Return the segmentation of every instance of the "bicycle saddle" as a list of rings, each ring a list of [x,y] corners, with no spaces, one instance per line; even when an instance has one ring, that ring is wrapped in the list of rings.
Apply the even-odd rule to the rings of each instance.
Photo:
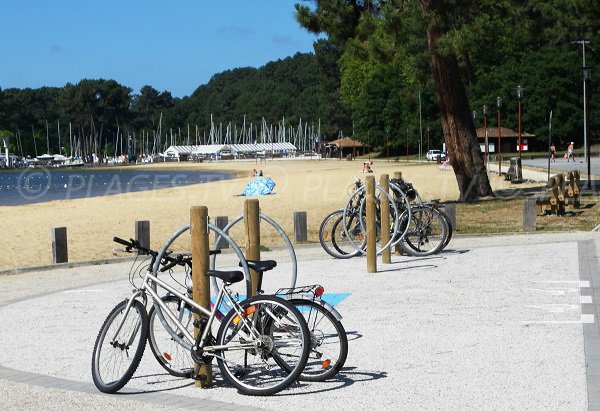
[[[244,274],[240,271],[226,271],[212,270],[208,270],[206,273],[207,276],[211,276],[216,277],[224,281],[224,282],[232,284],[240,281],[244,279]]]
[[[268,271],[272,269],[277,266],[277,262],[273,260],[247,260],[248,267],[251,269],[255,270],[257,272],[263,272]],[[241,262],[239,266],[242,266]]]

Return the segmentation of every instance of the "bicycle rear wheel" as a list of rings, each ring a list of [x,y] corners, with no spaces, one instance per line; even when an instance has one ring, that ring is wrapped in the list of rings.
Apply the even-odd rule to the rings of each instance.
[[[103,393],[114,393],[121,389],[131,378],[136,370],[142,358],[148,334],[148,317],[144,306],[139,300],[133,300],[130,308],[127,311],[128,299],[117,305],[109,314],[101,327],[94,346],[91,369],[94,384]]]
[[[307,299],[288,299],[302,314],[306,320],[311,339],[311,347],[307,363],[299,378],[300,380],[313,382],[324,381],[333,377],[340,371],[346,360],[348,352],[348,342],[346,332],[341,322],[325,307],[317,302]]]
[[[417,206],[412,208],[412,213],[408,227],[407,233],[403,239],[399,244],[403,251],[412,256],[426,256],[434,254],[440,251],[445,244],[448,233],[448,225],[446,220],[436,208],[425,206]]]
[[[177,377],[193,377],[194,363],[190,355],[191,345],[188,343],[183,334],[165,314],[161,320],[155,305],[151,309],[149,315],[149,327],[148,342],[154,356],[162,367],[170,374]],[[186,328],[194,336],[194,320],[191,308],[188,304],[182,301],[179,297],[173,295],[169,295],[161,298],[163,302],[171,312]]]
[[[222,375],[243,394],[252,395],[271,395],[284,389],[296,381],[306,364],[310,347],[310,336],[304,317],[291,303],[273,296],[257,296],[240,302],[241,312],[230,311],[224,319],[218,331],[217,345],[225,348],[216,352],[217,361]],[[280,363],[285,363],[286,367],[279,367]]]

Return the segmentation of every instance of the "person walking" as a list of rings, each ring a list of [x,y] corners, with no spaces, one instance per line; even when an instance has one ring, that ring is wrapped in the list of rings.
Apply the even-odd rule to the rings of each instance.
[[[554,143],[552,143],[550,147],[550,153],[551,161],[554,162],[556,161],[556,148]]]
[[[567,161],[569,162],[570,159],[572,159],[574,163],[575,162],[574,155],[574,142],[572,142],[568,145],[567,152]]]

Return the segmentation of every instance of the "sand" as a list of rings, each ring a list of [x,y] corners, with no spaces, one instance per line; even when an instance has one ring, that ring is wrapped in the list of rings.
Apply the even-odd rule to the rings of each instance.
[[[134,237],[136,220],[150,220],[151,246],[158,249],[172,233],[189,222],[189,211],[192,206],[207,205],[210,217],[228,216],[230,220],[241,214],[247,197],[240,196],[248,182],[252,180],[252,169],[262,169],[265,176],[271,177],[276,183],[275,194],[258,198],[262,212],[275,220],[293,239],[293,212],[307,211],[309,242],[318,242],[318,229],[323,218],[332,211],[342,208],[349,193],[353,192],[353,175],[363,179],[367,175],[362,173],[362,161],[330,160],[270,160],[260,163],[254,161],[156,164],[149,166],[138,166],[142,172],[149,167],[164,167],[181,169],[183,175],[188,170],[227,170],[237,174],[235,179],[174,188],[89,198],[57,201],[22,206],[0,207],[0,218],[3,234],[0,240],[0,270],[52,264],[52,227],[67,227],[69,261],[84,261],[115,257],[112,236]],[[453,171],[439,171],[436,163],[418,164],[388,161],[375,161],[373,166],[374,174],[378,182],[381,174],[401,171],[406,180],[412,182],[424,199],[438,198],[445,201],[458,199],[459,193]],[[261,226],[261,240],[264,245],[278,246],[276,231]],[[494,189],[508,187],[497,175],[490,180]],[[234,230],[234,238],[239,244],[244,245],[243,230]],[[182,236],[183,244],[190,239]]]

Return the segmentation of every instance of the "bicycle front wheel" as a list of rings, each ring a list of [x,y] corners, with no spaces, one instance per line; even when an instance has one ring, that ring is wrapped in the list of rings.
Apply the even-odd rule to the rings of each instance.
[[[131,306],[127,309],[129,300],[125,300],[117,305],[110,313],[102,325],[96,340],[93,352],[91,369],[94,384],[103,393],[114,393],[121,389],[131,378],[136,370],[142,358],[148,334],[148,317],[144,306],[139,300],[133,300]]]
[[[291,303],[273,296],[256,296],[239,303],[241,311],[231,310],[224,319],[218,331],[217,343],[222,349],[216,352],[217,361],[222,374],[242,393],[248,395],[270,395],[281,391],[296,381],[306,364],[310,347],[310,337],[304,317]],[[279,364],[285,364],[284,368]]]
[[[341,322],[325,307],[317,302],[307,299],[291,299],[290,301],[302,314],[306,320],[311,340],[311,346],[307,363],[299,378],[300,380],[313,382],[324,381],[333,377],[340,371],[346,360],[348,352],[348,342],[346,332]]]
[[[319,231],[319,238],[322,248],[330,255],[335,258],[342,259],[350,258],[359,254],[359,250],[349,241],[343,228],[342,223],[344,210],[338,210],[329,214],[321,223]],[[348,230],[351,235],[355,235],[362,236],[362,231],[359,226]],[[365,239],[361,237],[360,239],[355,241],[360,242]]]
[[[161,366],[170,374],[177,377],[193,377],[194,363],[190,355],[191,345],[187,340],[184,335],[165,314],[162,319],[154,305],[149,312],[149,330],[148,339],[149,345],[155,357]],[[162,301],[173,315],[194,336],[194,320],[191,307],[177,296],[170,295],[162,297]]]

